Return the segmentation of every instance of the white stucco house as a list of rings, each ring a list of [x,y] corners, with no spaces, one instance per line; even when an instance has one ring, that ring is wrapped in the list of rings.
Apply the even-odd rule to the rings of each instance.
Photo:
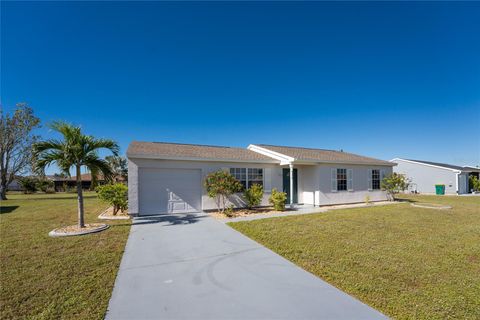
[[[465,194],[470,192],[469,187],[469,176],[474,175],[478,176],[480,169],[466,166],[460,166],[442,163],[421,160],[417,160],[396,158],[389,161],[397,164],[393,171],[405,175],[410,181],[409,192],[415,192],[429,194],[435,194],[435,184],[445,185],[445,194]]]
[[[268,198],[273,188],[286,192],[288,196],[287,202],[292,204],[316,206],[364,202],[367,195],[370,201],[386,201],[386,193],[380,190],[380,180],[387,174],[391,174],[394,163],[340,151],[294,147],[263,145],[249,145],[247,149],[242,148],[151,142],[132,142],[127,151],[129,175],[129,212],[133,215],[147,215],[165,213],[184,213],[215,209],[215,203],[206,193],[203,183],[205,176],[213,171],[224,170],[231,172],[246,188],[255,183],[263,185],[265,194],[261,205],[268,205]],[[237,207],[245,206],[241,195],[231,196],[230,203]]]

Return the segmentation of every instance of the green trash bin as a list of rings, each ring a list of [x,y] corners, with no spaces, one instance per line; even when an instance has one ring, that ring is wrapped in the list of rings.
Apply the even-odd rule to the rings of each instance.
[[[441,184],[441,185],[439,184],[437,185],[435,185],[436,191],[436,195],[444,195],[445,193],[445,185]]]

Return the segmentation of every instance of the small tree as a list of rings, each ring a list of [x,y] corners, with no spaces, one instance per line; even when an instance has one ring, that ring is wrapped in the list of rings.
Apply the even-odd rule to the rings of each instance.
[[[13,114],[5,113],[0,106],[0,200],[7,200],[6,193],[8,185],[13,181],[16,176],[24,174],[30,171],[32,162],[32,144],[39,138],[32,132],[41,125],[39,118],[35,117],[33,110],[25,103],[20,103],[16,105],[16,109]]]
[[[394,201],[395,199],[395,194],[405,191],[408,188],[409,184],[408,180],[405,175],[396,173],[392,173],[391,175],[387,175],[381,182],[381,189],[387,192],[387,196],[390,201]]]
[[[102,201],[106,202],[112,206],[113,206],[113,215],[117,214],[119,210],[123,213],[128,207],[128,187],[121,183],[117,183],[113,184],[110,184],[99,186],[96,189],[99,197]]]
[[[253,184],[252,186],[244,191],[244,197],[248,208],[250,209],[256,206],[257,206],[261,203],[263,196],[263,188],[261,185],[257,184]]]
[[[216,204],[219,211],[223,214],[225,210],[227,201],[229,196],[237,192],[240,192],[243,188],[242,184],[233,176],[229,173],[224,171],[218,171],[210,174],[205,178],[204,186],[205,186],[208,196],[215,199]]]
[[[287,199],[287,195],[285,192],[281,192],[277,191],[278,190],[274,188],[272,191],[271,195],[269,198],[269,203],[273,205],[275,210],[280,211],[284,211],[285,209],[285,204]]]

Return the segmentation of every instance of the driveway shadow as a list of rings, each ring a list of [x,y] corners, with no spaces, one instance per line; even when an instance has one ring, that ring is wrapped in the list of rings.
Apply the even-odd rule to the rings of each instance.
[[[17,209],[20,206],[1,206],[0,209],[0,214],[3,214],[10,213]]]
[[[188,224],[192,224],[198,222],[204,218],[208,215],[201,215],[196,213],[194,214],[181,214],[159,215],[151,216],[135,217],[132,221],[132,225],[152,224],[159,223],[165,223],[165,226],[171,226]]]

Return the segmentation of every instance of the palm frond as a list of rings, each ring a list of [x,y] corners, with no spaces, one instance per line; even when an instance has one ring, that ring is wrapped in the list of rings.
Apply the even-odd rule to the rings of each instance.
[[[106,180],[111,180],[113,177],[113,173],[110,166],[108,162],[102,159],[95,155],[88,155],[88,156],[84,158],[82,164],[88,168],[92,173],[93,175],[94,171],[96,174],[101,173],[103,173],[102,174]]]
[[[106,139],[102,138],[97,139],[91,136],[84,136],[85,138],[85,152],[87,153],[95,151],[101,149],[106,149],[110,151],[116,156],[117,156],[119,152],[119,148],[118,144],[114,141],[110,139]]]
[[[49,139],[49,140],[38,142],[33,145],[33,148],[34,154],[39,154],[45,151],[50,150],[62,150],[63,148],[63,144],[61,141],[53,139]]]

